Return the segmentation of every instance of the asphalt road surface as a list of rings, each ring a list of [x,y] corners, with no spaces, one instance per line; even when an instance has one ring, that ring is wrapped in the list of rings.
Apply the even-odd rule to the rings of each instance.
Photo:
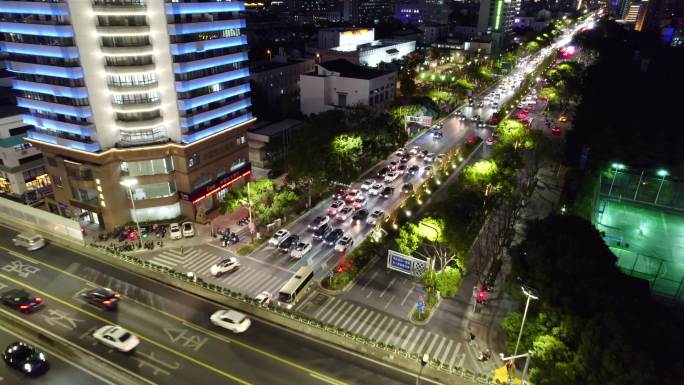
[[[308,339],[302,336],[254,319],[249,330],[243,334],[236,335],[214,326],[208,320],[209,315],[220,307],[212,303],[53,245],[30,253],[11,246],[9,241],[15,233],[0,227],[0,292],[19,287],[45,298],[45,306],[34,313],[20,316],[37,326],[57,334],[83,347],[146,382],[161,384],[314,384],[414,384],[416,377],[398,370]],[[119,324],[141,338],[140,346],[131,354],[124,354],[105,347],[91,337],[92,331],[106,324]],[[85,289],[106,285],[124,295],[118,310],[110,312],[83,302],[78,296]]]

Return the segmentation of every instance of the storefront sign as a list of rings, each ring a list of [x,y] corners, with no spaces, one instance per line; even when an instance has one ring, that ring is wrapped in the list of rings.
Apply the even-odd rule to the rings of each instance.
[[[220,177],[209,183],[197,189],[190,193],[179,192],[180,199],[192,202],[194,205],[198,203],[209,196],[229,186],[242,178],[251,175],[251,164],[247,162],[244,166],[237,170]]]

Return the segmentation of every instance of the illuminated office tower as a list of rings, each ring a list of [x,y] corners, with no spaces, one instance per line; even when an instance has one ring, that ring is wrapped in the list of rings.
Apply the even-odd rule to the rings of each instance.
[[[479,34],[484,35],[491,35],[492,39],[493,49],[497,51],[501,49],[506,37],[512,30],[512,25],[515,17],[520,12],[521,0],[480,0],[480,4],[477,29]]]
[[[24,122],[33,126],[27,139],[44,154],[47,170],[53,182],[54,195],[47,203],[51,211],[109,228],[134,221],[166,220],[183,216],[193,220],[216,207],[227,189],[248,177],[251,171],[247,158],[246,130],[253,120],[250,108],[246,37],[240,33],[245,26],[243,2],[136,0],[55,0],[51,1],[0,1],[0,50],[8,53],[7,69],[16,75],[13,86],[19,93],[18,106],[25,108]]]

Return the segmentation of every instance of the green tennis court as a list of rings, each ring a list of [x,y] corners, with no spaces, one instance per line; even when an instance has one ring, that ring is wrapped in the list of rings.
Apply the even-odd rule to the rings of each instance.
[[[597,203],[597,211],[595,217],[595,224],[598,230],[604,232],[604,238],[611,249],[618,258],[618,265],[628,274],[652,281],[653,291],[672,296],[684,296],[684,290],[681,289],[684,278],[684,216],[673,211],[663,210],[653,206],[601,197]]]

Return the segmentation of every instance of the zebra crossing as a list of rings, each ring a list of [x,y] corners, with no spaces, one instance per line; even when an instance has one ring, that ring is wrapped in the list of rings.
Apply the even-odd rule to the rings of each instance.
[[[323,305],[315,310],[312,315],[317,319],[365,336],[381,342],[405,349],[410,352],[427,353],[432,357],[450,365],[456,365],[463,366],[466,355],[465,351],[461,353],[462,343],[412,324],[360,305],[344,300],[330,297]]]
[[[182,251],[176,249],[163,251],[152,258],[149,261],[160,266],[169,268],[181,272],[194,272],[197,276],[220,285],[250,296],[254,296],[264,291],[272,293],[280,289],[288,278],[259,269],[243,265],[236,271],[217,278],[210,274],[210,267],[223,258],[199,248],[190,247]]]

